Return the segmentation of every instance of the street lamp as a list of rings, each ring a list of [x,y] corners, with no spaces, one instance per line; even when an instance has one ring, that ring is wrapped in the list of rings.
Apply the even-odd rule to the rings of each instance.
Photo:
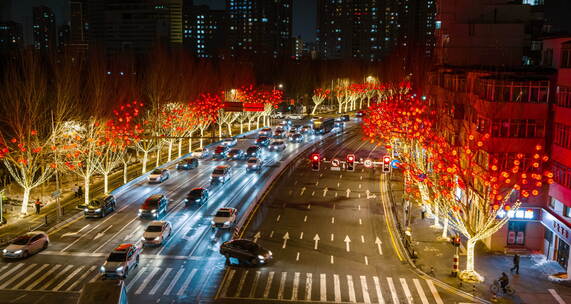
[[[284,88],[282,87],[284,87],[282,83],[278,84],[278,87],[280,90]]]
[[[375,82],[376,78],[370,75],[366,77],[366,82],[371,83]]]

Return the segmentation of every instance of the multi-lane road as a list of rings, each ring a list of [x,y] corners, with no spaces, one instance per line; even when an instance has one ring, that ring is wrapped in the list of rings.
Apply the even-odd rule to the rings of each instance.
[[[133,303],[154,303],[158,302],[196,303],[212,300],[225,269],[224,259],[218,252],[220,244],[232,237],[231,231],[211,229],[210,222],[218,207],[230,206],[244,211],[261,190],[271,174],[280,167],[281,163],[321,138],[316,136],[300,144],[288,144],[283,152],[266,153],[264,169],[259,173],[246,173],[245,161],[201,160],[198,168],[186,171],[177,171],[174,167],[170,168],[170,178],[160,184],[149,184],[145,179],[127,186],[115,193],[117,200],[117,210],[101,219],[89,219],[79,218],[63,229],[50,234],[50,244],[48,249],[25,260],[5,261],[0,262],[0,299],[13,303],[73,303],[84,285],[100,278],[99,269],[110,252],[119,244],[136,242],[141,239],[144,230],[150,221],[138,219],[137,212],[144,200],[152,194],[159,193],[166,194],[170,200],[168,213],[164,219],[173,223],[173,233],[162,247],[145,247],[136,270],[129,273],[126,283],[129,301]],[[183,200],[192,187],[209,187],[211,174],[216,165],[229,164],[235,167],[234,174],[228,183],[210,188],[210,196],[207,205],[186,207]],[[244,149],[254,144],[255,134],[246,138],[240,138],[236,147]]]

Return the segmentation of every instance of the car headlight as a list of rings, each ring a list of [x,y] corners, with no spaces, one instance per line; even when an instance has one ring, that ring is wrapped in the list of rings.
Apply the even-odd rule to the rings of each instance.
[[[87,212],[90,210],[87,208],[85,208],[84,211]]]
[[[216,223],[212,220],[211,219],[211,224],[214,225]]]
[[[104,266],[101,266],[100,268],[100,272],[103,272],[103,274],[106,270]]]
[[[17,255],[22,253],[22,250],[18,250],[13,253]]]
[[[99,208],[94,211],[96,212],[101,212],[101,208]]]
[[[257,256],[259,260],[263,261],[265,258],[263,257],[265,256],[259,255]]]
[[[5,254],[9,251],[7,249],[3,249],[3,253]]]
[[[125,267],[121,266],[117,268],[116,267],[116,272],[122,272],[124,268]]]
[[[224,225],[229,225],[230,223],[230,221],[226,221],[225,220]]]
[[[200,202],[200,199],[196,199],[195,202]]]
[[[158,236],[154,238],[154,241],[158,241],[160,238],[160,236]]]
[[[221,176],[217,177],[219,180],[222,180],[223,178],[224,177]]]
[[[152,212],[153,214],[157,212],[157,211],[158,210],[155,209],[151,210],[151,214]]]

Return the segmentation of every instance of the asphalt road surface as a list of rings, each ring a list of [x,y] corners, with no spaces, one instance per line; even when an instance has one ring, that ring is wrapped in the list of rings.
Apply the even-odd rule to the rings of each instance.
[[[256,268],[231,266],[226,270],[216,297],[218,303],[268,303],[295,302],[429,304],[462,303],[467,301],[438,287],[436,283],[428,278],[418,277],[403,260],[402,252],[396,250],[393,244],[397,235],[387,227],[388,206],[387,186],[381,169],[365,168],[359,164],[354,172],[330,170],[331,164],[323,163],[319,172],[312,171],[308,163],[309,155],[307,154],[298,160],[293,168],[284,174],[265,198],[245,233],[246,238],[253,239],[273,252],[275,260],[268,265]],[[385,153],[384,148],[363,140],[361,133],[356,130],[326,141],[316,151],[329,160],[333,158],[345,160],[348,153],[354,153],[357,159],[373,158],[379,160]]]
[[[170,167],[170,178],[160,184],[150,184],[144,181],[127,186],[117,194],[117,210],[101,219],[78,219],[64,229],[51,234],[49,248],[27,259],[0,262],[0,303],[75,303],[80,291],[86,283],[100,279],[99,270],[109,253],[119,244],[136,242],[141,239],[144,230],[150,221],[138,219],[137,212],[144,200],[152,194],[165,193],[170,200],[168,214],[163,218],[173,224],[173,233],[163,246],[154,248],[145,247],[140,259],[140,265],[129,273],[126,283],[130,303],[192,303],[211,302],[225,273],[224,259],[218,252],[220,244],[232,237],[231,231],[211,229],[210,222],[213,215],[219,207],[229,206],[242,210],[246,208],[268,180],[267,178],[286,157],[320,140],[319,135],[300,144],[288,143],[285,152],[265,153],[266,165],[260,173],[246,173],[244,161],[231,161],[201,160],[198,168],[186,171],[179,171]],[[183,200],[192,187],[209,186],[210,176],[215,166],[229,163],[235,167],[234,177],[228,183],[211,188],[209,202],[201,206],[186,207]],[[245,149],[254,143],[254,136],[247,139],[239,139],[237,147]]]

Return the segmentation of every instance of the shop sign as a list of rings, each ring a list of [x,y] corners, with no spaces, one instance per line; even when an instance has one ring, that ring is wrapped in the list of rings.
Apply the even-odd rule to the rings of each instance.
[[[545,227],[557,234],[560,238],[564,239],[565,243],[571,244],[571,228],[566,224],[562,222],[547,211],[543,209],[542,222]]]
[[[531,221],[538,220],[539,210],[537,209],[525,209],[521,208],[521,209],[507,211],[502,209],[497,212],[497,217],[500,218],[509,217],[511,221],[512,220],[527,220]]]

